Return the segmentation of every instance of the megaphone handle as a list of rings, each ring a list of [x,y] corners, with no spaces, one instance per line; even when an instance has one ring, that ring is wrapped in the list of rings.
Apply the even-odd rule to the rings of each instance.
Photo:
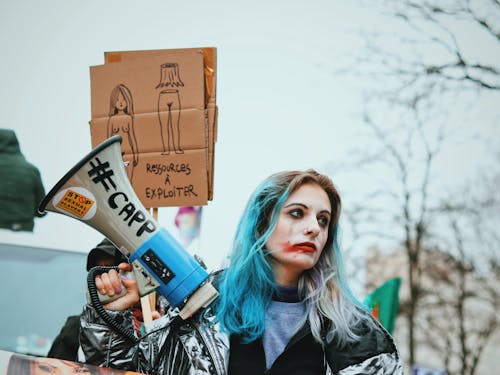
[[[111,297],[106,294],[102,294],[97,291],[100,302],[104,305],[116,300],[121,297],[125,295],[127,292],[126,288],[124,287],[122,282],[121,286],[122,285],[120,293],[116,294],[115,295]],[[129,279],[135,279],[134,273],[130,271],[126,272],[126,271],[119,270],[119,274]],[[110,267],[110,269],[116,269],[116,267]],[[88,302],[91,303],[90,298],[88,298]],[[100,274],[104,272],[99,272],[96,274]],[[94,284],[92,285],[95,285],[95,280],[94,278]]]
[[[129,329],[125,328],[118,323],[104,308],[99,298],[99,294],[95,285],[95,277],[100,274],[110,271],[112,268],[118,271],[118,267],[102,267],[98,266],[91,269],[88,274],[87,279],[87,284],[89,295],[90,301],[92,305],[100,317],[116,332],[120,334],[126,338],[134,344],[138,343],[139,339],[135,335],[133,329]]]

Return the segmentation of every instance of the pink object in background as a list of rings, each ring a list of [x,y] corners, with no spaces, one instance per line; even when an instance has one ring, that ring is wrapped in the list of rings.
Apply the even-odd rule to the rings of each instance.
[[[193,240],[196,239],[199,235],[201,220],[201,212],[202,208],[193,206],[181,206],[179,208],[174,221],[177,228],[179,228],[180,240],[182,244],[185,248],[189,247]]]

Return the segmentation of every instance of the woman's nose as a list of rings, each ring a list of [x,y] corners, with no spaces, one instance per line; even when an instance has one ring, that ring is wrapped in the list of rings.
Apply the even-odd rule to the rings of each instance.
[[[320,229],[319,225],[315,219],[314,221],[312,221],[308,222],[304,231],[304,234],[310,236],[316,236],[320,233]]]

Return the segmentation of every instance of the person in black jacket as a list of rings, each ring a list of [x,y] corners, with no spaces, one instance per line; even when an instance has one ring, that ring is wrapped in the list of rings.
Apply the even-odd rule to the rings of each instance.
[[[14,231],[27,231],[32,232],[34,228],[34,217],[41,217],[45,215],[38,212],[38,205],[45,195],[45,192],[39,171],[34,165],[27,161],[21,152],[18,140],[16,134],[13,130],[0,128],[0,228],[8,229]]]
[[[68,317],[60,332],[56,337],[47,355],[47,357],[73,361],[77,360],[77,351],[79,346],[80,314]],[[87,271],[96,266],[108,266],[117,265],[126,260],[120,251],[105,237],[101,242],[94,247],[88,254],[86,267]]]

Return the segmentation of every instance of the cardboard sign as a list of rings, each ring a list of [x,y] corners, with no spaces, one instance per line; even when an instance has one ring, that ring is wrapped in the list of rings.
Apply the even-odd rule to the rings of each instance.
[[[166,206],[205,205],[213,196],[213,168],[217,121],[216,90],[216,48],[188,48],[190,49],[106,52],[104,65],[90,67],[91,85],[91,119],[90,124],[92,147],[96,146],[108,137],[119,134],[123,137],[121,148],[129,179],[138,197],[146,208]]]

